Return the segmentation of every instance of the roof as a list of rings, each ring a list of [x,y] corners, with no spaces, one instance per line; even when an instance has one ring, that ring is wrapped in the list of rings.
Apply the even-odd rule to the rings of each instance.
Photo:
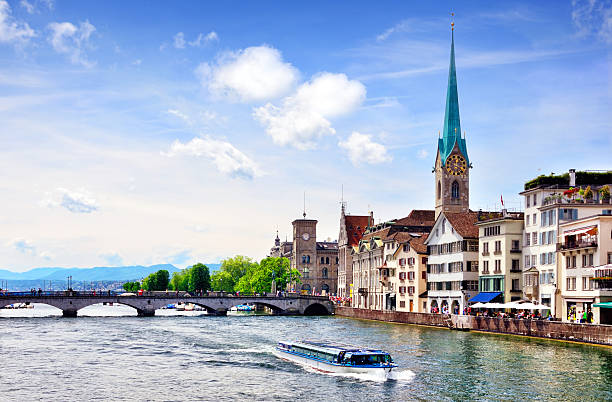
[[[338,242],[316,242],[316,249],[320,251],[322,250],[337,251],[338,249]]]
[[[418,254],[427,254],[427,247],[424,243],[428,235],[424,233],[421,234],[417,233],[397,232],[392,235],[388,236],[388,239],[392,239],[397,242],[401,244],[405,244],[406,243],[410,244],[411,248],[415,250]]]
[[[451,50],[449,72],[447,90],[446,104],[443,136],[438,141],[439,154],[441,158],[441,163],[444,167],[446,160],[457,144],[461,153],[465,158],[468,165],[469,165],[466,143],[465,139],[461,137],[460,117],[459,112],[457,83],[455,62],[454,41],[454,32],[453,30],[451,44]]]
[[[478,220],[478,216],[483,213],[482,211],[478,212],[471,211],[459,213],[443,212],[443,214],[455,230],[460,235],[464,238],[473,238],[477,239],[479,236],[478,227],[474,225]]]
[[[435,222],[435,210],[412,210],[409,215],[394,222],[396,225],[409,226],[419,226],[432,227]]]
[[[524,212],[507,212],[504,216],[504,212],[484,212],[479,215],[477,225],[482,225],[490,223],[502,221],[507,220],[515,220],[522,221],[524,218]]]
[[[369,220],[370,216],[345,215],[345,225],[348,243],[349,246],[357,245],[362,237],[364,232],[368,225]]]

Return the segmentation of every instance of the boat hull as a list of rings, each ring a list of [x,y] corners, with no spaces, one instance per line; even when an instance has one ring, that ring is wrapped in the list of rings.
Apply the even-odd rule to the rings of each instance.
[[[308,366],[318,371],[326,373],[355,374],[365,374],[377,376],[385,376],[390,373],[394,366],[368,367],[362,367],[334,364],[328,362],[317,360],[286,352],[277,348],[276,347],[274,354],[279,358],[300,364]]]

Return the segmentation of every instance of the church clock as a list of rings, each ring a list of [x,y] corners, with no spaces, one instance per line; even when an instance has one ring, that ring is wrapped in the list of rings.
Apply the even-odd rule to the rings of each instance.
[[[449,174],[454,176],[458,176],[464,174],[467,168],[467,162],[463,156],[456,154],[449,156],[446,162],[446,169]]]

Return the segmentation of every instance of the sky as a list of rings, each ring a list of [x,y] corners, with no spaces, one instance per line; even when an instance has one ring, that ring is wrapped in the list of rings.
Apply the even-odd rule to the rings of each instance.
[[[291,222],[303,214],[318,220],[317,239],[338,239],[340,200],[346,200],[348,213],[365,215],[371,209],[377,221],[404,217],[413,209],[433,209],[434,191],[433,173],[438,133],[442,130],[450,50],[450,12],[455,12],[455,44],[460,113],[470,160],[470,208],[499,209],[501,194],[508,208],[520,209],[520,193],[524,182],[538,175],[569,170],[612,170],[612,1],[420,2],[393,1],[219,2],[0,0],[0,268],[21,271],[40,266],[86,266],[170,263],[183,267],[198,262],[211,263],[239,254],[261,259],[268,253],[276,234],[291,239]]]

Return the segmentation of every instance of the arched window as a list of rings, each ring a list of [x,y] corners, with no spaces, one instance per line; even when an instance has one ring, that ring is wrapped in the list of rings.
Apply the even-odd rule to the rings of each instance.
[[[329,285],[325,284],[322,285],[322,290],[326,292],[329,292]]]
[[[306,263],[306,256],[302,256],[302,263]]]
[[[452,182],[451,195],[453,199],[458,199],[459,197],[459,185],[457,181]]]
[[[310,263],[310,256],[306,256],[306,263]]]
[[[438,181],[437,190],[437,199],[440,199],[441,197],[441,183],[442,182]]]
[[[340,263],[339,262],[339,258],[337,256],[336,258],[336,264]]]
[[[325,259],[325,263],[328,264],[329,264],[329,257],[326,257]]]
[[[324,278],[328,278],[328,270],[327,268],[323,268],[322,271],[322,277]]]
[[[324,262],[324,257],[321,257],[320,262],[322,265]]]

